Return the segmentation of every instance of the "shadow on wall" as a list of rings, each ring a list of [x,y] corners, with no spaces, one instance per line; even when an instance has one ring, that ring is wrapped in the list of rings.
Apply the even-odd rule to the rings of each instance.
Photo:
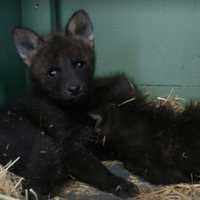
[[[25,86],[25,68],[23,65],[22,61],[18,58],[13,42],[11,33],[13,28],[17,25],[21,25],[21,7],[20,0],[6,0],[8,1],[1,2],[0,9],[0,21],[1,25],[0,30],[0,105],[1,105],[12,99],[15,96],[21,93],[23,90]]]

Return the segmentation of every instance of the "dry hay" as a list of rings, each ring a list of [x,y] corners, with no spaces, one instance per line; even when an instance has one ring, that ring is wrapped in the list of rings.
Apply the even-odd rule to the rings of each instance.
[[[136,199],[137,200],[200,200],[200,184],[177,184],[179,185],[174,185],[162,187],[158,190],[151,192],[147,193],[143,193],[139,195]]]
[[[181,112],[184,111],[184,100],[185,102],[184,98],[179,97],[175,94],[175,90],[172,88],[168,96],[166,97],[156,97],[158,98],[154,101],[157,107],[161,106],[165,106],[173,109],[173,110],[177,112]]]
[[[21,193],[22,191],[22,180],[24,179],[13,174],[8,171],[19,159],[18,157],[17,159],[12,162],[10,162],[5,166],[1,166],[0,164],[0,199],[3,200],[15,200],[22,199]]]
[[[31,188],[29,189],[23,190],[22,181],[23,183],[24,178],[17,176],[9,171],[12,166],[21,158],[19,157],[13,161],[11,161],[6,165],[4,166],[0,165],[0,200],[29,200],[30,198],[33,199],[38,200],[38,196],[36,192]],[[22,193],[26,193],[25,194],[23,197]]]
[[[107,161],[103,163],[111,172],[128,180],[135,183],[139,187],[140,193],[136,198],[129,198],[129,200],[200,200],[200,184],[182,184],[166,186],[154,186],[148,183],[143,181],[137,177],[132,175],[131,173],[124,168],[122,163],[118,161]],[[65,198],[54,198],[54,200],[75,200],[73,199],[80,200],[121,200],[119,197],[115,197],[114,195],[100,191],[84,183],[76,182],[70,186],[68,185],[65,189],[61,195],[61,196]],[[8,169],[17,161],[14,161],[5,166],[4,167],[0,166],[0,200],[16,200],[25,199],[21,195],[22,188],[21,184],[22,178],[17,177],[9,172],[8,173]]]

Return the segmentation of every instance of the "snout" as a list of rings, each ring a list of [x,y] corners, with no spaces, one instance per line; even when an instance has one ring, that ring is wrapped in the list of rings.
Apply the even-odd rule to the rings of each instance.
[[[82,85],[72,85],[68,87],[67,90],[68,94],[73,97],[80,96],[82,94],[83,90],[81,86]]]
[[[61,91],[60,95],[61,94],[60,98],[62,98],[62,100],[66,102],[66,101],[70,101],[71,103],[71,101],[75,102],[82,101],[87,95],[87,89],[86,85],[81,82],[76,82],[78,83],[74,82],[76,83],[68,83],[64,85],[66,86],[62,87]]]

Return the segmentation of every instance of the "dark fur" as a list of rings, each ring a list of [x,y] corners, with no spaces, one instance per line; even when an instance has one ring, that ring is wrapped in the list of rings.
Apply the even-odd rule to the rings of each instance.
[[[15,43],[18,53],[29,67],[29,71],[31,82],[30,90],[27,93],[18,103],[5,109],[0,115],[0,158],[2,165],[13,159],[20,156],[20,161],[13,167],[12,171],[18,175],[25,176],[27,187],[32,187],[39,193],[45,195],[49,193],[54,193],[56,189],[66,181],[67,175],[71,175],[80,180],[106,191],[112,192],[123,197],[134,195],[137,190],[134,185],[110,173],[101,163],[86,147],[90,136],[94,130],[89,128],[93,126],[93,122],[87,113],[89,104],[88,100],[93,90],[94,81],[93,76],[95,60],[94,43],[91,20],[85,11],[77,11],[70,19],[67,25],[65,34],[54,34],[47,38],[42,38],[37,34],[27,29],[16,28],[13,33]],[[121,186],[121,190],[116,190],[117,186]]]
[[[198,159],[200,151],[200,106],[192,104],[186,107],[185,111],[182,113],[175,112],[171,107],[165,106],[158,106],[154,103],[147,101],[143,95],[136,88],[130,89],[130,83],[126,78],[118,77],[118,81],[115,81],[115,87],[112,86],[113,91],[107,90],[108,85],[101,86],[105,89],[101,89],[98,98],[100,101],[96,100],[93,101],[100,104],[94,108],[97,110],[94,113],[101,115],[103,119],[97,130],[99,131],[99,145],[93,146],[94,150],[101,159],[117,159],[123,161],[130,170],[137,175],[154,184],[173,184],[182,182],[186,182],[190,183],[199,181],[200,165],[200,160]],[[108,103],[101,104],[101,100],[110,98],[111,93],[118,94],[122,93],[125,98],[126,95],[128,100],[132,95],[136,99],[126,104],[119,104],[121,97],[112,100]]]

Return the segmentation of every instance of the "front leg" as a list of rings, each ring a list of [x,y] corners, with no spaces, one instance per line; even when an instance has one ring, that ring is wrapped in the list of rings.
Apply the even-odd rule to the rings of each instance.
[[[80,143],[78,142],[68,141],[64,144],[66,151],[63,152],[63,156],[62,157],[64,161],[63,161],[68,172],[69,173],[73,176],[84,182],[85,182],[104,191],[110,192],[122,197],[127,197],[136,195],[138,191],[137,187],[133,184],[121,178],[116,176],[109,171],[96,157],[94,157],[92,153],[88,152],[88,150]]]

